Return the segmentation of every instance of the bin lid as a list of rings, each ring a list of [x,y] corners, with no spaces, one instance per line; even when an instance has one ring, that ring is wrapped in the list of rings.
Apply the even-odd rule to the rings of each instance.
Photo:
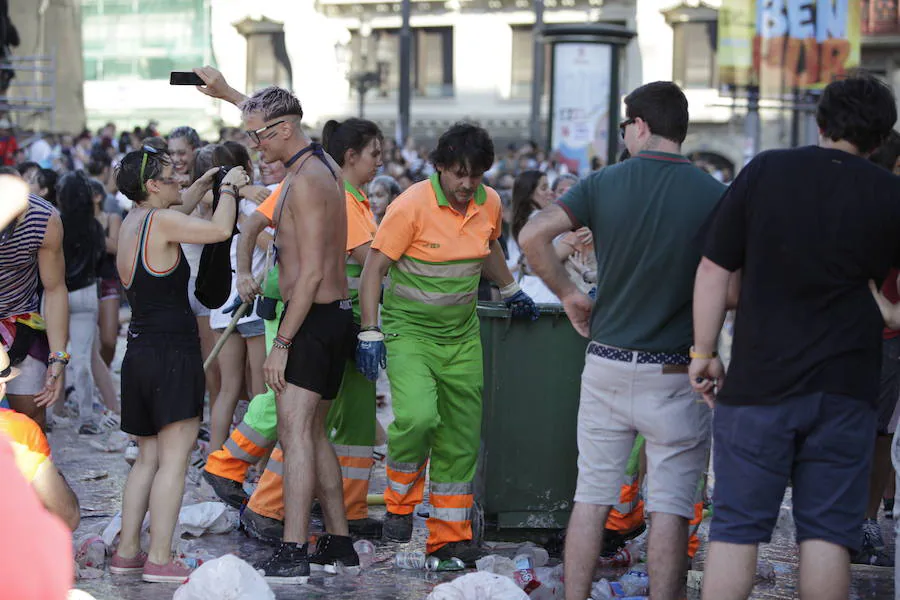
[[[510,317],[510,312],[503,301],[483,301],[477,303],[477,313],[480,318],[500,318],[505,319]],[[537,306],[541,315],[556,316],[565,316],[565,312],[561,304],[543,303],[538,303]]]

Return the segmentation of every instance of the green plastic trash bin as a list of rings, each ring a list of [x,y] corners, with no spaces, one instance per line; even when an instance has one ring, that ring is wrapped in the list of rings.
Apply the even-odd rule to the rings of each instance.
[[[561,529],[566,526],[572,506],[577,474],[576,420],[579,400],[580,381],[587,341],[576,333],[560,305],[539,305],[541,316],[537,321],[512,320],[504,303],[478,304],[484,358],[484,379],[482,441],[476,485],[476,499],[484,513],[485,535],[491,536],[492,531]]]

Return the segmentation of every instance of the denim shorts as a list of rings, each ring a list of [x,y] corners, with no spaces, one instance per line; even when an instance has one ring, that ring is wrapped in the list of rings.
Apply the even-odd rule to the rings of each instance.
[[[238,323],[235,328],[238,334],[245,339],[260,336],[265,334],[265,322],[261,319],[255,319],[242,323]],[[220,334],[224,332],[225,328],[217,329],[215,331]]]
[[[786,487],[791,481],[793,511],[798,543],[808,540],[822,540],[856,551],[861,545],[861,528],[868,497],[868,481],[876,429],[876,412],[870,404],[844,395],[816,393],[786,398],[773,405],[716,406],[713,424],[713,452],[715,483],[710,540],[736,544],[768,543],[777,521]]]

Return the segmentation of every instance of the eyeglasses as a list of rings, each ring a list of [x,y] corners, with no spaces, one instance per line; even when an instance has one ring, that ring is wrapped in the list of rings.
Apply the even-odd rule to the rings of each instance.
[[[619,124],[620,134],[624,140],[626,130],[628,126],[636,122],[636,118],[630,118],[623,121]]]
[[[147,145],[143,145],[142,150],[143,153],[139,177],[140,181],[141,191],[145,193],[147,192],[145,179],[144,178],[145,169],[149,154],[150,155],[158,155],[161,153],[156,149]]]
[[[274,122],[273,123],[260,128],[255,130],[245,130],[248,136],[254,144],[258,144],[262,141],[259,134],[267,130],[280,124],[285,123],[284,119]],[[269,135],[264,138],[269,140],[273,135]]]

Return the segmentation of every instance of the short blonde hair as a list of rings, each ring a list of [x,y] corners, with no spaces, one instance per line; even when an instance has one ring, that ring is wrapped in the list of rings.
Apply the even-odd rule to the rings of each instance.
[[[296,116],[302,120],[303,113],[300,101],[292,92],[280,87],[270,86],[258,91],[240,104],[239,108],[244,116],[254,113],[260,113],[265,121],[284,116]]]

